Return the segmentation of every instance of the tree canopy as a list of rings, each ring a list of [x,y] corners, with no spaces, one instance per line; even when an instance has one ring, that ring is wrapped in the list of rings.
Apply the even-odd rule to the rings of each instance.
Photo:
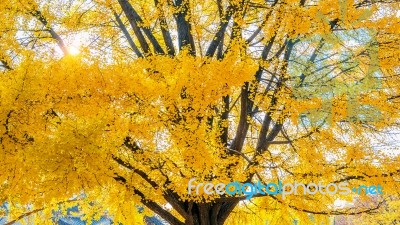
[[[304,224],[328,222],[332,215],[341,215],[371,224],[394,224],[400,222],[399,201],[400,155],[398,146],[400,89],[400,3],[395,0],[144,0],[137,1],[122,0],[9,0],[0,2],[1,25],[0,30],[0,202],[7,202],[7,220],[9,224],[29,218],[43,224],[52,224],[53,212],[77,205],[83,218],[89,222],[107,214],[117,223],[143,224],[143,216],[156,214],[171,224],[205,225],[238,224],[291,224],[294,218]],[[345,195],[287,195],[284,200],[280,195],[255,196],[247,201],[244,195],[188,194],[188,182],[195,177],[197,183],[261,182],[304,183],[347,183],[352,187],[363,185],[382,185],[384,194],[376,196],[352,193]]]

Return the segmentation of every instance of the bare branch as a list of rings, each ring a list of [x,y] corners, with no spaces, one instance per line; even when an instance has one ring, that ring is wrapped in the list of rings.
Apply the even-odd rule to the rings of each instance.
[[[143,55],[138,48],[134,42],[131,36],[120,18],[120,16],[115,12],[113,12],[115,18],[117,22],[119,28],[120,28],[128,42],[132,49],[138,57],[143,57]]]
[[[140,28],[137,23],[132,5],[126,0],[118,0],[118,1],[126,16],[135,34],[139,41],[140,45],[146,55],[150,53],[150,49],[144,37],[144,36],[140,30]]]
[[[164,54],[164,51],[153,34],[149,27],[147,27],[143,26],[143,20],[129,2],[128,0],[118,0],[129,21],[131,25],[134,30],[137,29],[137,30],[142,29],[145,34],[150,41],[153,46],[156,53],[160,54]],[[140,33],[141,35],[141,32],[137,32]],[[135,33],[137,36],[136,32]]]

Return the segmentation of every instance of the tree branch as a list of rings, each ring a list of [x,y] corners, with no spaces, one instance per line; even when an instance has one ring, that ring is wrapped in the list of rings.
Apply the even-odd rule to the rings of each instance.
[[[150,53],[150,49],[141,31],[140,32],[140,28],[137,23],[134,12],[135,12],[132,6],[128,1],[129,0],[118,0],[118,1],[126,16],[136,36],[137,37],[141,47],[146,55]]]
[[[151,210],[156,213],[171,224],[178,225],[184,225],[184,223],[182,222],[173,215],[168,211],[155,202],[149,199],[147,199],[145,195],[140,191],[134,187],[127,184],[127,182],[125,178],[117,174],[114,178],[116,181],[127,186],[133,190],[134,194],[135,194],[141,197],[141,198],[140,202],[144,205]]]
[[[191,33],[191,25],[187,19],[189,15],[189,1],[187,0],[175,0],[175,4],[178,9],[178,13],[175,14],[177,26],[178,37],[179,49],[181,50],[185,48],[185,47],[189,47],[189,53],[194,56],[196,54],[194,41],[193,37]]]
[[[142,29],[145,34],[150,41],[153,46],[156,53],[159,54],[165,54],[164,51],[153,34],[151,30],[147,27],[143,26],[143,20],[129,2],[128,0],[118,0],[125,13],[129,20],[130,21],[132,20],[139,29]]]
[[[221,20],[219,27],[219,29],[212,40],[206,52],[206,56],[211,57],[214,55],[217,48],[223,39],[224,35],[225,32],[229,22],[233,14],[233,8],[232,6],[228,6],[228,9],[227,7],[225,18]]]
[[[50,34],[53,39],[55,39],[58,45],[64,54],[64,55],[68,55],[69,53],[69,52],[63,40],[53,29],[49,24],[47,20],[39,10],[33,10],[35,11],[30,11],[29,13],[41,22],[47,29],[46,29]]]
[[[167,51],[169,55],[173,56],[175,55],[175,51],[173,43],[165,16],[162,8],[160,2],[159,4],[159,0],[154,0],[156,6],[160,14],[159,20],[160,18],[160,24],[161,30],[165,44],[167,48]]]
[[[143,55],[138,48],[134,42],[131,36],[126,28],[126,27],[120,18],[120,16],[114,11],[113,13],[119,28],[120,28],[128,42],[130,46],[137,56],[141,58],[143,57]]]

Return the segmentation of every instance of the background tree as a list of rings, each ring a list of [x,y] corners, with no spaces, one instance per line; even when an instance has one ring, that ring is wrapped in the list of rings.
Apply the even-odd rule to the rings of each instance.
[[[291,223],[290,217],[309,223],[327,219],[327,215],[350,215],[398,212],[397,204],[387,203],[398,198],[399,159],[395,133],[399,127],[399,3],[394,0],[365,1],[257,0],[152,0],[130,1],[126,0],[70,1],[8,0],[0,3],[2,20],[0,41],[2,72],[0,79],[0,161],[1,200],[10,204],[9,223],[34,214],[36,220],[51,224],[52,209],[65,209],[78,203],[87,220],[98,219],[106,211],[117,222],[128,224],[143,223],[143,217],[153,211],[171,224],[214,225],[228,223],[258,223],[267,220],[279,223]],[[338,199],[351,201],[355,195],[294,195],[285,197],[272,195],[248,201],[242,196],[188,195],[187,184],[192,177],[199,182],[262,181],[316,183],[349,182],[350,186],[381,184],[384,188],[384,195],[372,204],[360,204],[342,208],[334,206]],[[148,213],[138,214],[137,205],[143,205]]]

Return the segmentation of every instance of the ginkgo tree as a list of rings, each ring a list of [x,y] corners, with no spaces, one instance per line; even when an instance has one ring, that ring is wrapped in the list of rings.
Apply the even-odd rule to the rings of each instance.
[[[78,205],[83,218],[89,222],[107,214],[118,224],[143,224],[143,216],[155,213],[171,224],[206,225],[233,224],[291,224],[294,218],[302,224],[329,222],[332,215],[351,215],[372,223],[395,223],[399,221],[398,195],[400,168],[395,132],[399,131],[400,69],[400,4],[395,0],[201,0],[70,0],[66,1],[8,0],[1,2],[0,49],[1,70],[0,79],[0,200],[8,205],[5,214],[9,224],[29,218],[41,224],[53,224],[53,211]],[[188,193],[188,183],[194,177],[196,183],[262,182],[291,183],[347,183],[350,187],[381,185],[384,194],[372,197],[366,193],[298,195],[256,195],[248,201],[244,195]],[[145,213],[139,213],[138,207],[145,207]]]

